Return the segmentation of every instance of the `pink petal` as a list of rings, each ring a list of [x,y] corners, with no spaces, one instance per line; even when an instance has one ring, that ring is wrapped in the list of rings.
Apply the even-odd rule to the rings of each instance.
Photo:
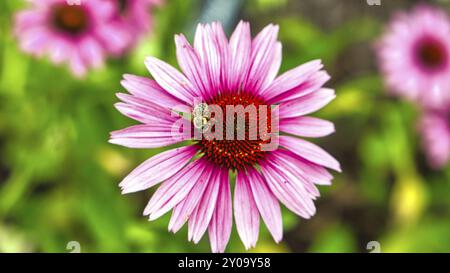
[[[80,45],[81,54],[83,55],[83,58],[89,65],[90,66],[94,68],[98,68],[102,66],[103,64],[103,50],[100,44],[91,37],[89,37],[84,39]]]
[[[293,185],[302,196],[308,200],[311,199],[315,199],[321,195],[319,191],[313,182],[308,179],[304,172],[301,168],[297,158],[292,153],[287,155],[288,151],[283,151],[287,153],[283,153],[280,151],[276,151],[271,154],[270,159],[272,165],[276,167],[277,171],[283,174],[286,179],[293,184]],[[310,205],[311,209],[309,212],[312,213],[316,211],[313,205]],[[306,201],[305,205],[308,206],[310,203],[310,201]],[[293,155],[293,157],[288,155]]]
[[[147,108],[141,106],[133,105],[125,103],[116,103],[114,105],[117,110],[125,116],[140,122],[142,123],[149,124],[160,122],[161,123],[173,123],[173,121],[170,122],[163,117],[154,115],[155,113],[154,111],[151,111]],[[157,115],[159,113],[157,112],[156,112]]]
[[[230,50],[227,37],[223,29],[222,25],[218,22],[212,22],[211,26],[213,34],[214,41],[218,49],[221,64],[220,69],[220,90],[224,90],[227,86],[227,82],[229,77],[229,71],[231,59],[230,54]]]
[[[102,41],[108,51],[109,52],[114,55],[119,55],[123,54],[130,42],[133,38],[132,34],[125,29],[120,27],[116,22],[112,22],[108,24],[103,24],[95,28],[95,34],[101,42]],[[98,10],[100,8],[94,7]]]
[[[295,118],[283,119],[280,121],[279,128],[280,131],[283,132],[300,136],[305,137],[323,137],[331,134],[335,131],[334,124],[328,121],[316,118],[310,117],[297,117]]]
[[[177,120],[176,114],[171,112],[168,110],[146,100],[129,95],[121,93],[116,93],[117,97],[126,103],[116,103],[115,105],[116,109],[124,115],[131,118],[136,120],[142,123],[153,123],[158,122],[172,124]]]
[[[173,124],[158,123],[158,124],[135,125],[124,129],[112,132],[111,133],[110,143],[132,148],[155,148],[169,145],[177,143],[191,138],[190,135],[185,132],[174,131]]]
[[[72,72],[76,77],[82,77],[86,74],[87,70],[87,65],[82,58],[82,57],[79,52],[79,49],[76,49],[78,50],[72,52],[71,55],[69,62],[69,65]]]
[[[234,213],[237,231],[244,245],[247,250],[252,247],[255,247],[258,239],[259,231],[259,214],[258,209],[254,200],[253,195],[247,175],[244,172],[240,171],[237,175],[234,193]]]
[[[314,204],[304,193],[300,193],[298,185],[295,184],[295,182],[291,182],[292,176],[288,176],[286,175],[278,169],[279,166],[272,163],[265,162],[261,164],[261,169],[262,173],[265,178],[270,189],[277,198],[289,209],[300,216],[304,218],[308,219],[315,213],[315,209]]]
[[[223,30],[219,27],[208,24],[206,25],[199,24],[196,30],[194,42],[194,47],[201,61],[203,67],[208,79],[209,84],[208,86],[209,92],[211,96],[215,95],[218,91],[222,89],[221,81],[222,77],[222,67],[226,68],[225,59],[221,58],[225,56],[224,47],[227,48],[226,40],[223,44],[223,40],[219,40],[219,36]]]
[[[281,42],[276,42],[275,45],[273,54],[272,61],[268,69],[267,74],[264,79],[260,88],[262,90],[266,89],[274,80],[278,74],[282,61],[282,46]]]
[[[129,193],[147,189],[168,178],[179,172],[191,159],[196,154],[197,150],[194,146],[187,146],[185,147],[172,149],[161,153],[152,157],[144,162],[135,169],[126,177],[122,181],[119,185],[122,189],[122,193]]]
[[[331,79],[330,75],[325,71],[318,71],[309,76],[307,80],[303,83],[295,87],[288,91],[279,94],[272,98],[268,99],[268,102],[272,104],[280,103],[296,99],[316,91],[320,90],[325,83]]]
[[[121,83],[124,88],[129,92],[138,98],[142,98],[143,99],[170,110],[174,109],[177,105],[184,104],[182,101],[177,99],[173,96],[168,93],[153,80],[143,77],[133,75],[125,74],[124,79]]]
[[[423,144],[430,166],[436,169],[443,168],[450,160],[450,124],[449,120],[450,116],[447,109],[441,109],[444,111],[431,111],[429,110],[423,114],[419,123],[419,130],[421,131]]]
[[[209,236],[212,252],[224,252],[229,240],[231,234],[232,226],[232,201],[230,188],[230,184],[228,176],[228,170],[224,171],[221,179],[220,184],[219,192],[217,200],[216,207],[212,216],[211,221],[208,228]]]
[[[244,90],[252,90],[257,93],[264,88],[263,83],[268,83],[269,72],[275,70],[275,68],[278,65],[279,61],[276,57],[282,57],[277,55],[277,48],[279,48],[279,44],[277,44],[277,37],[279,26],[268,25],[256,36],[252,43],[251,63],[244,87]]]
[[[73,50],[72,45],[68,44],[70,43],[64,39],[54,39],[49,46],[48,50],[50,53],[50,58],[55,64],[59,64],[66,60],[67,60],[68,57],[67,52],[69,52]],[[49,38],[46,39],[50,40]]]
[[[290,151],[280,149],[276,151],[277,157],[285,158],[286,161],[291,162],[295,162],[295,164],[298,168],[298,170],[305,179],[315,184],[320,185],[331,185],[331,181],[333,177],[325,168],[321,166],[306,160],[293,153]]]
[[[204,172],[211,173],[211,168],[205,164],[203,160],[198,160],[191,163],[186,167],[163,183],[154,194],[144,210],[144,215],[149,215],[149,220],[154,220],[166,213],[184,199],[198,181],[203,175]]]
[[[309,62],[292,69],[284,73],[278,77],[264,90],[260,93],[267,99],[270,99],[278,95],[288,91],[296,87],[301,85],[307,81],[309,77],[321,69],[323,66],[320,60],[316,60]]]
[[[336,97],[333,89],[327,89],[323,88],[316,92],[311,93],[302,97],[286,102],[282,103],[280,106],[279,115],[281,119],[288,118],[296,117],[306,115],[316,111],[322,108],[330,102]]]
[[[229,44],[231,58],[230,58],[229,85],[229,90],[237,90],[242,84],[245,78],[250,63],[251,47],[251,39],[250,26],[248,22],[241,21],[238,25],[235,30],[231,36]]]
[[[98,20],[98,19],[107,20],[111,18],[116,10],[114,4],[110,1],[88,0],[90,1],[83,1],[86,2],[81,4],[88,6],[90,11],[94,13],[94,18]],[[62,2],[59,0],[52,0],[50,1],[57,2]],[[83,2],[82,0],[79,2]],[[50,0],[45,0],[48,1]],[[64,1],[67,2],[69,1]]]
[[[35,56],[42,56],[45,52],[49,46],[49,40],[52,40],[53,37],[49,31],[43,27],[36,27],[27,30],[20,34],[19,39],[21,49],[26,52],[33,54]],[[68,60],[71,56],[66,52],[70,56],[65,56]],[[60,41],[55,41],[58,42]]]
[[[338,161],[321,148],[314,144],[306,141],[302,139],[288,136],[280,136],[279,141],[280,146],[281,146],[303,158],[314,163],[330,168],[339,172],[341,171],[340,165]]]
[[[15,31],[16,35],[19,35],[28,29],[41,25],[46,21],[46,14],[45,12],[41,12],[34,10],[25,10],[18,12],[15,16],[14,21],[15,19]]]
[[[222,173],[216,169],[215,169],[206,189],[202,197],[202,198],[189,219],[188,228],[188,237],[189,241],[193,241],[194,243],[198,243],[208,227],[212,217],[216,205]]]
[[[192,106],[195,94],[192,90],[194,89],[192,85],[184,75],[183,75],[177,70],[168,64],[156,58],[152,57],[147,57],[145,63],[147,68],[154,78],[162,88],[175,97]]]
[[[189,218],[192,213],[197,206],[201,199],[209,183],[211,176],[211,171],[206,173],[206,170],[184,200],[175,206],[169,224],[168,229],[174,233],[176,233],[184,224]]]
[[[186,39],[184,35],[180,34],[175,36],[176,52],[178,63],[183,72],[194,86],[197,97],[204,97],[208,94],[209,86],[208,79],[201,63],[199,56]]]
[[[273,194],[267,185],[267,183],[261,175],[257,171],[253,169],[249,169],[248,173],[250,186],[257,207],[268,229],[277,243],[281,241],[283,235],[282,222],[282,218],[281,211],[278,200]]]

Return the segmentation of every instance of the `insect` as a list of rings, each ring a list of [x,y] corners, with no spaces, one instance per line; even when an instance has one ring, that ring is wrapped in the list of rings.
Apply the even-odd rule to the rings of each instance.
[[[211,113],[207,104],[205,103],[199,103],[194,107],[193,112],[193,124],[195,128],[204,133],[208,131],[211,127],[210,123],[211,117]]]

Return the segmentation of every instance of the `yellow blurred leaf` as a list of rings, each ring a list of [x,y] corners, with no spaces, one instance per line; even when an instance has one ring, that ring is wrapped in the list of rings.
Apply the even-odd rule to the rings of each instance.
[[[98,152],[96,157],[101,166],[110,174],[116,176],[120,176],[124,174],[131,166],[131,162],[126,158],[119,153],[112,149],[111,148],[103,147]]]
[[[428,195],[426,186],[423,183],[420,178],[413,175],[408,175],[397,182],[392,195],[391,204],[394,215],[394,220],[395,224],[402,226],[406,226],[414,224],[421,217],[424,210],[427,204]]]

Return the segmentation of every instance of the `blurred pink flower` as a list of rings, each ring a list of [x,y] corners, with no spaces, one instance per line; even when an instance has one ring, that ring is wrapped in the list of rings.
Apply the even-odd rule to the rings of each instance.
[[[450,106],[445,110],[435,110],[426,112],[421,119],[420,128],[423,137],[424,147],[426,152],[431,166],[435,168],[440,168],[446,165],[450,160]]]
[[[116,7],[116,13],[115,18],[116,22],[116,27],[122,30],[131,34],[127,43],[127,49],[131,48],[139,39],[150,31],[151,31],[153,23],[151,9],[155,6],[160,5],[164,0],[108,0],[113,2]],[[122,52],[118,52],[119,54]]]
[[[70,4],[65,0],[31,0],[32,8],[17,13],[15,24],[15,33],[19,40],[21,48],[25,51],[36,56],[49,55],[52,62],[58,64],[66,61],[75,75],[80,76],[84,75],[89,68],[99,68],[110,51],[115,52],[123,51],[130,36],[128,32],[116,27],[112,20],[115,13],[115,7],[111,2],[100,0],[81,1],[81,5]]]
[[[133,148],[157,148],[178,143],[185,146],[168,150],[149,159],[133,170],[120,184],[124,194],[147,189],[164,181],[156,191],[143,212],[151,221],[173,209],[168,229],[175,233],[188,221],[188,238],[196,244],[208,229],[212,252],[223,252],[228,242],[232,226],[232,202],[229,172],[237,173],[234,191],[234,216],[238,233],[246,249],[256,245],[261,217],[276,242],[282,240],[282,220],[279,201],[295,213],[308,219],[315,214],[314,200],[320,195],[316,185],[330,185],[333,177],[325,168],[340,171],[340,165],[332,156],[314,144],[294,136],[273,136],[281,145],[268,152],[260,147],[268,142],[260,136],[250,140],[246,126],[244,139],[192,139],[192,134],[172,130],[181,119],[171,110],[183,111],[194,114],[194,119],[183,119],[189,126],[193,123],[197,129],[197,109],[206,109],[207,105],[217,105],[226,112],[226,106],[278,105],[279,131],[302,137],[323,137],[334,132],[333,123],[323,120],[305,116],[320,109],[335,98],[334,90],[321,87],[330,79],[320,61],[313,61],[294,68],[277,77],[281,61],[281,43],[277,41],[278,26],[268,25],[252,40],[249,24],[241,21],[228,41],[220,23],[198,25],[193,47],[182,34],[175,36],[178,63],[183,73],[166,63],[154,57],[147,57],[145,64],[155,80],[126,74],[121,84],[130,94],[119,93],[118,98],[123,101],[114,105],[121,113],[142,123],[111,133],[111,143]],[[259,121],[274,119],[275,112],[269,111],[254,118]],[[238,129],[225,127],[224,132]],[[192,143],[180,143],[188,138]],[[199,97],[203,103],[194,103]],[[248,125],[250,118],[245,118]]]
[[[444,11],[429,6],[421,5],[408,14],[403,12],[398,14],[389,26],[385,34],[377,46],[380,66],[388,86],[392,92],[418,102],[427,107],[440,107],[450,102],[450,19]]]

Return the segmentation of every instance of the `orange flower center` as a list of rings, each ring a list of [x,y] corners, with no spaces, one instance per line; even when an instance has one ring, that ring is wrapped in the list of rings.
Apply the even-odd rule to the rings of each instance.
[[[56,28],[61,31],[75,35],[79,34],[83,32],[87,29],[89,22],[89,18],[86,10],[80,5],[68,5],[62,4],[64,5],[59,5],[53,8],[53,23]]]
[[[269,134],[271,133],[271,109],[264,100],[252,94],[246,93],[239,93],[237,94],[229,94],[219,95],[207,102],[206,105],[212,105],[221,110],[222,115],[216,115],[212,109],[210,118],[203,117],[203,122],[206,126],[209,133],[204,134],[203,139],[197,141],[197,145],[204,158],[211,161],[216,164],[231,169],[245,169],[245,167],[254,165],[266,155],[262,145],[270,142]],[[194,115],[194,125],[197,129],[202,123],[201,118],[197,124],[195,119],[199,119]],[[218,126],[222,126],[222,130],[218,130]]]
[[[417,49],[417,58],[420,63],[427,69],[432,70],[440,69],[447,64],[448,60],[447,52],[444,45],[439,41],[433,38],[427,38],[418,44]]]
[[[122,13],[126,11],[128,7],[128,0],[117,0],[118,7],[120,12],[122,12]]]

